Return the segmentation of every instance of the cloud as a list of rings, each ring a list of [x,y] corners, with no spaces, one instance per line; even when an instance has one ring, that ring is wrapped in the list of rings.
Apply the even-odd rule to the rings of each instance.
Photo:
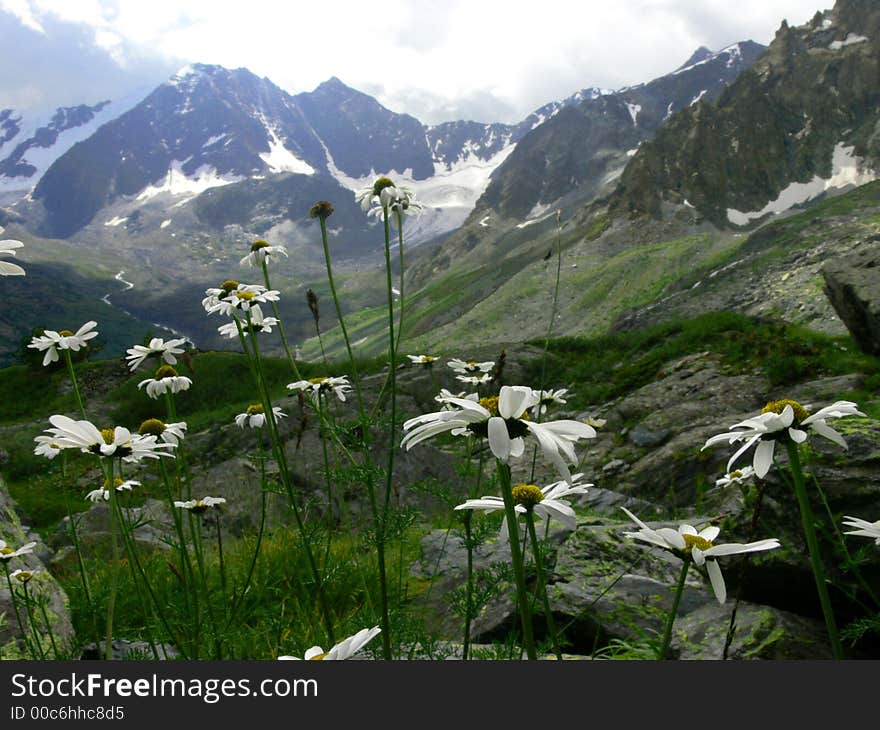
[[[211,0],[0,0],[7,18],[36,37],[41,28],[49,44],[42,48],[57,63],[83,66],[68,53],[88,42],[90,62],[99,58],[135,79],[144,79],[157,69],[175,68],[187,62],[217,63],[229,67],[246,67],[292,93],[310,90],[332,75],[368,93],[393,110],[407,112],[430,124],[463,116],[485,121],[519,121],[535,108],[589,86],[613,88],[644,82],[678,67],[700,44],[717,49],[746,38],[768,43],[784,17],[792,24],[804,23],[815,13],[817,0],[678,0],[546,0],[480,0],[385,0],[379,5],[350,0],[322,4],[280,3],[274,0],[250,0],[246,3],[222,3]],[[57,83],[43,64],[15,63],[21,89]],[[87,86],[59,70],[72,92],[85,93]],[[91,87],[97,89],[114,74],[104,67]],[[9,51],[0,46],[0,63],[12,62]],[[6,89],[9,71],[0,80]]]

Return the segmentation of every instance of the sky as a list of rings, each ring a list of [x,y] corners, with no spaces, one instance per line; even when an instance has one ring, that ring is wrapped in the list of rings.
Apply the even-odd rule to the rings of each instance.
[[[590,86],[615,89],[651,80],[680,66],[699,45],[717,50],[743,39],[768,44],[784,18],[793,26],[807,22],[817,10],[831,7],[833,0],[535,0],[406,0],[302,2],[298,0],[251,0],[229,3],[217,0],[0,0],[0,109],[37,110],[146,93],[184,65],[195,62],[247,68],[291,93],[309,91],[332,76],[376,98],[392,111],[408,113],[429,124],[458,119],[515,123],[546,103]]]

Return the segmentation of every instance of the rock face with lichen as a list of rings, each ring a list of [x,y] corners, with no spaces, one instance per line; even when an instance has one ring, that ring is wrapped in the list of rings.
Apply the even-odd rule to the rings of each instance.
[[[0,581],[0,658],[42,658],[42,653],[48,658],[66,658],[74,637],[66,594],[48,571],[40,556],[47,553],[39,538],[22,525],[4,482],[0,476],[0,537],[11,547],[16,549],[31,541],[38,542],[34,552],[14,558],[7,565],[11,573],[17,569],[33,571],[35,576],[28,582],[29,595],[45,602],[45,617],[40,609],[36,608],[30,613],[38,632],[42,638],[37,657],[29,656],[24,650],[20,631],[8,584],[4,575]],[[27,611],[19,597],[17,603],[24,630],[31,631]],[[53,648],[45,628],[47,619],[51,628],[57,652]],[[23,595],[20,586],[14,585],[17,597]]]
[[[847,327],[860,349],[869,354],[880,355],[880,236],[875,236],[872,241],[847,256],[828,260],[822,271],[825,282],[825,292],[838,315]]]

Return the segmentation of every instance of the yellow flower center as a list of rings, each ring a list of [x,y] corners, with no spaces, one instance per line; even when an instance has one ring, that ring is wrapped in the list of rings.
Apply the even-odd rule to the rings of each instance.
[[[729,474],[729,479],[734,479],[739,478],[743,476],[743,472],[739,470],[735,470]]]
[[[328,379],[325,377],[316,377],[308,379],[308,382],[315,385],[319,385],[325,382]]]
[[[106,429],[101,429],[100,433],[106,445],[114,444],[115,434],[115,430],[108,428]]]
[[[772,401],[767,403],[762,410],[762,414],[770,412],[781,414],[786,406],[791,406],[794,412],[794,417],[793,426],[798,426],[809,416],[809,412],[798,402],[790,399],[781,399],[783,400]]]
[[[114,480],[114,487],[117,488],[121,486],[124,482],[122,478],[116,477]],[[103,483],[103,488],[106,492],[109,488],[109,482],[105,479]]]
[[[15,578],[21,582],[24,583],[28,582],[33,576],[33,572],[22,570],[15,575]]]
[[[219,288],[228,294],[236,290],[239,286],[239,282],[234,280],[226,280],[221,284]]]
[[[491,416],[498,416],[499,414],[498,407],[499,399],[496,395],[492,397],[485,397],[480,399],[479,404],[484,408],[490,412]]]
[[[0,548],[0,554],[4,555],[8,555],[14,552],[12,548],[11,548],[7,546]]]
[[[260,250],[260,249],[269,247],[271,245],[267,241],[260,239],[253,242],[251,246],[251,251],[254,252]]]
[[[544,495],[540,488],[535,485],[529,484],[518,484],[512,488],[512,494],[515,504],[524,506],[528,509],[532,509],[536,505],[544,499]]]
[[[712,542],[698,535],[684,534],[683,536],[686,546],[686,551],[690,552],[694,547],[698,548],[702,551],[706,551],[713,546]]]
[[[144,421],[139,428],[139,433],[142,435],[152,435],[158,437],[162,435],[166,429],[166,427],[164,423],[158,419],[152,418]]]
[[[164,365],[156,371],[155,379],[162,379],[168,377],[178,377],[178,372],[174,368],[169,365]]]
[[[322,660],[330,653],[328,652],[324,652],[311,657],[310,660]]]
[[[72,331],[64,329],[59,332],[59,335],[65,337],[69,337],[75,335]]]
[[[262,404],[252,404],[247,407],[246,411],[247,415],[251,416],[260,414],[264,414],[264,408]]]
[[[241,291],[239,292],[235,292],[235,296],[240,300],[245,301],[251,301],[257,295],[253,292],[249,291]]]

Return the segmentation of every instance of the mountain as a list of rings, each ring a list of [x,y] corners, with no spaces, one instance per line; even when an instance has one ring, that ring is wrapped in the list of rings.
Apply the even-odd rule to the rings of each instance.
[[[38,181],[29,201],[20,205],[34,230],[44,236],[101,240],[107,226],[116,228],[124,223],[129,234],[185,232],[236,225],[261,235],[288,220],[305,226],[307,207],[294,211],[280,199],[295,189],[305,195],[319,189],[343,210],[352,208],[353,192],[371,184],[381,173],[413,188],[427,211],[410,229],[412,243],[433,238],[461,225],[488,184],[490,176],[523,136],[565,107],[599,95],[599,89],[584,89],[564,100],[549,103],[515,125],[462,121],[426,126],[412,116],[389,111],[371,97],[349,87],[334,76],[313,91],[292,95],[246,70],[196,64],[184,68],[134,106],[58,157]],[[354,237],[368,231],[363,220],[353,228],[349,219],[342,228]],[[205,200],[189,205],[204,193]],[[254,218],[263,226],[254,230]]]
[[[880,164],[880,8],[873,0],[839,0],[831,11],[819,12],[803,27],[789,27],[784,21],[765,55],[726,89],[715,104],[697,104],[676,117],[649,143],[643,145],[623,174],[611,208],[614,214],[660,216],[666,204],[690,206],[717,226],[747,226],[790,208],[821,197],[831,191],[872,181]]]
[[[101,101],[93,105],[83,104],[72,107],[59,107],[49,115],[29,114],[9,109],[0,109],[0,202],[13,202],[32,190],[51,164],[65,153],[76,143],[90,136],[102,124],[118,115],[134,102],[133,98],[114,103],[108,100]]]
[[[486,214],[522,220],[536,217],[562,199],[575,193],[582,199],[593,198],[615,181],[639,146],[654,136],[660,128],[678,112],[702,100],[713,101],[746,69],[752,65],[765,48],[759,44],[747,40],[714,53],[701,46],[682,67],[648,83],[586,98],[566,108],[525,136],[497,171],[475,209],[472,218],[481,220]]]

